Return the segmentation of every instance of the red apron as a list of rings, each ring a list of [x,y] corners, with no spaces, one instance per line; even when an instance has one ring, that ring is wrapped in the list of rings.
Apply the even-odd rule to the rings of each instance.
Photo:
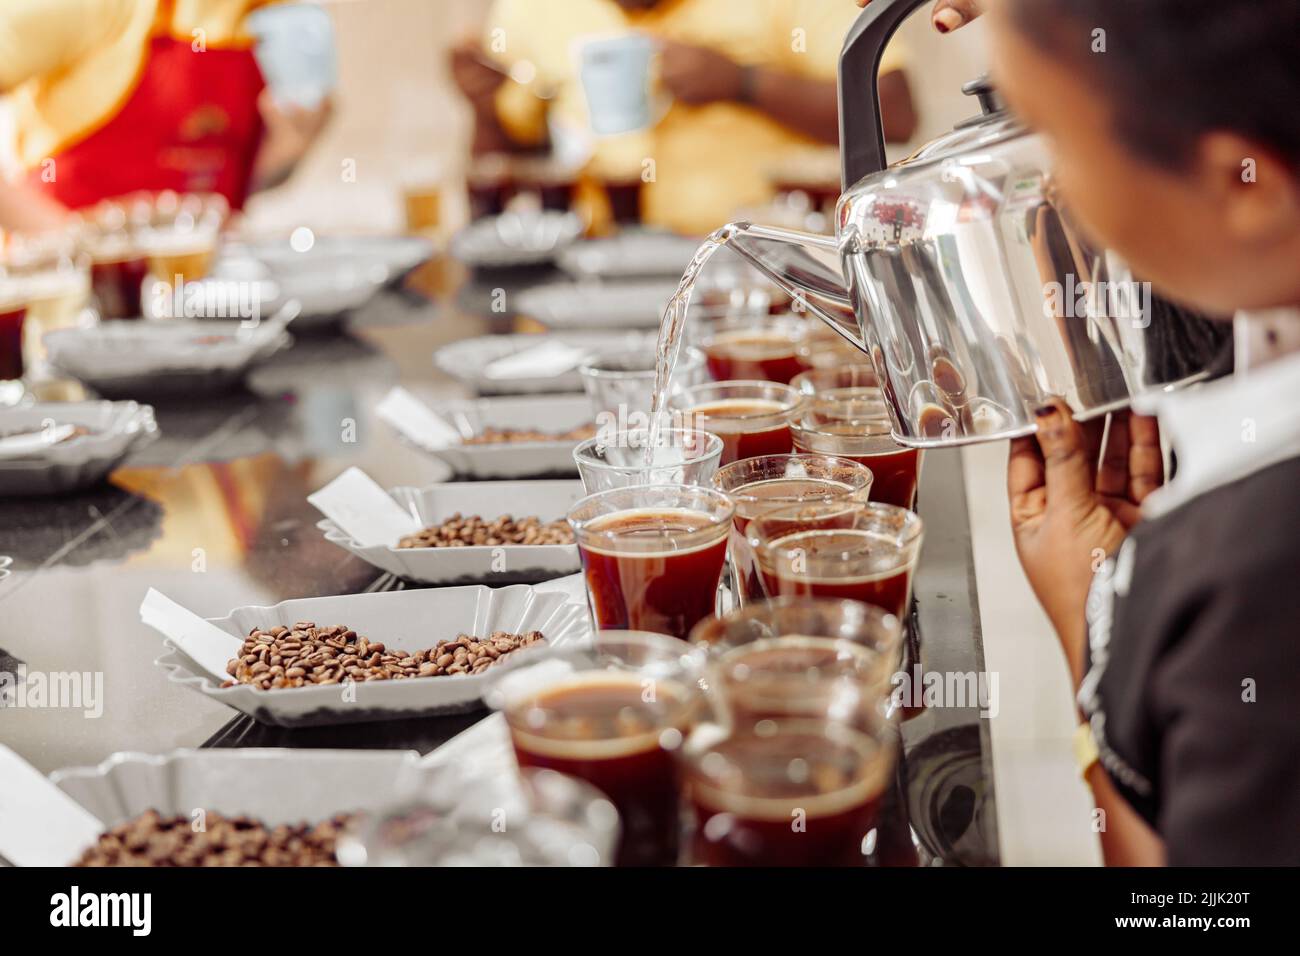
[[[256,101],[265,84],[251,48],[193,50],[190,41],[161,35],[152,40],[138,82],[119,112],[87,137],[56,154],[53,181],[44,181],[38,167],[29,177],[32,184],[72,209],[138,190],[221,193],[237,209],[247,196],[253,163],[262,133],[262,122]]]

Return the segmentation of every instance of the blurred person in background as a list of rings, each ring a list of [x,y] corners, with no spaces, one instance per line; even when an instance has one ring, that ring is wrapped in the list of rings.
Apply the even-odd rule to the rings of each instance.
[[[586,38],[635,33],[653,38],[658,48],[657,85],[672,98],[665,112],[645,130],[587,138],[588,172],[608,180],[640,176],[645,182],[640,206],[645,223],[689,233],[707,233],[728,220],[741,207],[758,206],[772,199],[771,165],[801,148],[838,142],[836,70],[840,45],[857,12],[840,0],[549,0],[496,0],[484,25],[484,42],[466,41],[452,52],[453,79],[475,109],[474,154],[538,148],[587,125],[587,100],[580,75],[579,48]],[[903,142],[912,136],[917,122],[900,47],[892,46],[880,67],[880,85],[886,138]],[[648,160],[653,160],[653,176],[643,175]],[[561,153],[567,144],[552,142]]]
[[[268,0],[6,0],[0,4],[0,89],[12,102],[18,159],[26,174],[0,191],[0,225],[27,231],[58,224],[61,212],[138,190],[221,193],[237,210],[251,192],[283,183],[321,131],[331,111],[328,97],[309,107],[272,97],[255,56],[248,15]]]

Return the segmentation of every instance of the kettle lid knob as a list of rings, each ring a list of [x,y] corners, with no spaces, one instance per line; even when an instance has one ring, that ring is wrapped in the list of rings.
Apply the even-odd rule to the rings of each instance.
[[[983,116],[1003,111],[1005,107],[997,93],[988,73],[987,72],[967,82],[961,88],[963,93],[968,96],[974,96],[978,98]]]

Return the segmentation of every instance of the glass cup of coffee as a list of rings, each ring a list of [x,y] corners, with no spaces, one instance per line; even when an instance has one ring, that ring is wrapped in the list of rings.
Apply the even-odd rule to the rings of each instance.
[[[395,800],[391,806],[364,815],[341,833],[335,855],[344,866],[612,866],[619,832],[618,812],[608,798],[590,783],[550,769],[525,768],[516,775],[496,773],[459,761],[447,761],[431,766],[421,766],[400,775],[394,784]]]
[[[507,154],[491,153],[475,158],[473,164],[466,173],[466,183],[467,201],[470,221],[475,221],[482,218],[499,215],[504,212],[514,192],[510,158]]]
[[[868,501],[874,478],[869,469],[855,462],[826,455],[786,454],[740,459],[724,466],[713,476],[712,485],[729,496],[736,508],[730,537],[729,552],[737,600],[741,603],[762,599],[765,594],[746,535],[749,522],[766,512],[807,502],[841,500]]]
[[[581,365],[579,371],[584,390],[590,398],[598,423],[602,415],[618,421],[620,428],[647,427],[655,387],[656,373],[656,357],[653,351],[618,350],[598,353]],[[684,347],[680,352],[669,384],[670,392],[706,382],[705,356],[699,349]]]
[[[578,545],[592,615],[597,628],[643,630],[685,638],[699,621],[714,614],[734,508],[727,496],[710,488],[688,485],[642,485],[599,492],[577,501],[567,515]]]
[[[708,485],[718,468],[723,442],[715,435],[704,431],[663,428],[656,434],[654,457],[647,468],[646,449],[649,439],[649,429],[633,429],[600,434],[579,444],[573,454],[585,491],[589,494],[616,488],[647,484]]]
[[[905,508],[914,509],[922,462],[922,451],[898,444],[892,437],[892,428],[883,402],[866,388],[847,387],[812,393],[801,413],[791,421],[792,444],[801,452],[835,455],[856,461],[871,469],[876,478],[872,499]]]
[[[763,719],[746,728],[735,727],[722,739],[692,741],[680,754],[683,800],[690,836],[687,862],[712,866],[865,866],[884,793],[891,780],[896,751],[893,728],[882,727],[875,731],[835,721],[793,718]]]
[[[913,574],[920,552],[924,528],[920,517],[907,509],[875,502],[810,502],[765,513],[750,522],[747,532],[766,594],[773,597],[791,595],[851,599],[875,605],[903,619],[909,606]]]
[[[808,397],[810,410],[818,410],[823,405],[833,406],[826,412],[839,420],[856,411],[863,417],[876,417],[886,414],[876,372],[870,364],[859,362],[825,367],[812,367],[792,378],[790,384]],[[838,404],[845,404],[848,408],[834,408]]]
[[[27,307],[27,296],[22,282],[0,272],[0,407],[16,403],[26,394],[26,387],[23,382],[26,370],[24,344]]]
[[[602,791],[620,812],[621,834],[615,856],[616,866],[667,866],[677,862],[680,827],[679,802],[674,755],[699,717],[704,702],[700,684],[706,660],[702,650],[661,634],[624,631],[598,633],[589,648],[546,650],[492,674],[485,698],[489,705],[504,713],[519,766],[551,769],[585,781]]]
[[[722,464],[756,456],[788,454],[793,449],[789,422],[800,412],[802,396],[788,385],[758,381],[729,381],[703,384],[684,389],[669,399],[675,426],[702,429],[718,435],[723,440]]]
[[[710,324],[698,344],[707,357],[708,370],[714,381],[760,380],[787,384],[808,367],[798,356],[799,345],[807,330],[807,323],[789,316],[751,316],[719,319]]]
[[[801,597],[784,597],[754,603],[717,618],[702,621],[692,632],[690,642],[707,647],[711,660],[711,685],[717,692],[725,723],[734,728],[751,729],[756,722],[771,718],[825,719],[872,729],[891,716],[891,687],[903,653],[901,623],[895,615],[858,601]]]
[[[799,360],[809,369],[832,369],[860,364],[864,358],[862,350],[850,342],[823,322],[814,318],[809,318],[806,335],[800,340],[797,352]]]

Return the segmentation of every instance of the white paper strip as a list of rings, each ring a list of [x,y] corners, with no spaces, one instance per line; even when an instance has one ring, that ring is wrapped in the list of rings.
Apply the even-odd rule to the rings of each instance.
[[[225,667],[229,660],[237,655],[242,645],[242,640],[214,625],[173,601],[151,587],[140,606],[141,620],[173,641],[185,654],[201,666],[219,683],[230,679]]]
[[[382,546],[396,546],[400,538],[421,529],[420,522],[415,516],[404,509],[381,487],[361,469],[352,467],[330,483],[309,496],[307,500],[363,547]]]
[[[556,340],[552,340],[537,346],[520,351],[488,363],[482,371],[484,377],[494,380],[519,377],[535,378],[558,375],[570,371],[580,365],[587,355],[586,351]]]
[[[461,444],[462,436],[456,428],[402,387],[394,387],[376,407],[376,414],[418,445],[434,450]]]
[[[101,821],[52,783],[45,776],[7,747],[0,745],[0,854],[15,865],[64,867],[75,861],[82,851],[91,845],[105,828]]]

